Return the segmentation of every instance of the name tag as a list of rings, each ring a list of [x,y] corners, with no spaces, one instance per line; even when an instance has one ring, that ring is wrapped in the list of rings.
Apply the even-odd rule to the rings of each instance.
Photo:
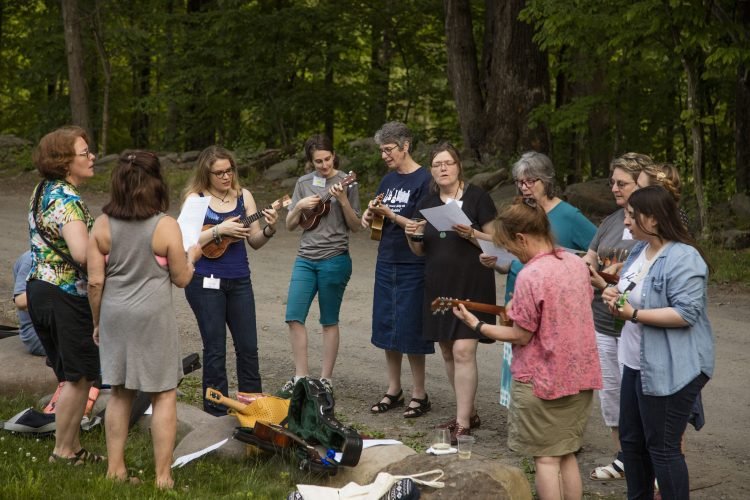
[[[326,179],[322,177],[317,176],[313,176],[313,185],[314,187],[318,187],[325,188],[326,186]]]
[[[214,278],[213,275],[210,277],[204,277],[203,282],[203,288],[206,289],[220,289],[220,281],[222,281],[218,278]]]

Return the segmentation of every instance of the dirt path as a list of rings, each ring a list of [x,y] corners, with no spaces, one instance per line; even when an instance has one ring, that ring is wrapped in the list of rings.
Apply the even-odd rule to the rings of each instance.
[[[717,367],[715,376],[704,391],[707,424],[699,433],[689,428],[687,435],[687,457],[691,474],[692,499],[750,499],[750,429],[750,392],[746,386],[750,376],[750,337],[747,333],[750,322],[750,294],[725,287],[710,289],[709,313],[717,340]],[[454,404],[439,355],[429,356],[427,362],[427,387],[434,409],[423,418],[410,420],[402,418],[400,411],[373,416],[368,409],[386,389],[384,353],[370,344],[370,326],[376,245],[363,232],[352,236],[351,253],[354,263],[354,272],[346,293],[341,314],[341,348],[334,376],[338,413],[343,420],[352,421],[410,443],[425,443],[431,427],[453,416]],[[274,391],[294,373],[286,327],[283,321],[288,282],[298,243],[299,234],[289,234],[281,227],[275,238],[264,248],[249,255],[256,300],[262,374],[266,391]],[[521,467],[521,459],[506,448],[506,410],[497,403],[501,343],[479,348],[479,387],[477,399],[483,426],[476,432],[478,453]],[[4,236],[0,241],[0,296],[10,298],[12,294],[12,265],[16,257],[27,248],[26,209],[31,187],[28,179],[6,180],[0,188],[0,226]],[[609,436],[603,425],[597,404],[589,423],[584,451],[578,457],[585,478],[594,465],[607,463],[611,457]],[[195,321],[181,290],[175,290],[174,297],[184,352],[201,351],[201,344]],[[309,317],[311,370],[314,375],[319,370],[321,341],[315,303]],[[611,495],[621,499],[625,492],[624,481],[598,483],[584,479],[584,490],[593,498]],[[15,320],[10,302],[3,300],[0,307],[0,318],[5,324]],[[85,194],[85,198],[96,215],[105,200],[103,195]],[[411,378],[406,363],[402,372],[405,394],[409,391]],[[504,278],[498,280],[498,292],[500,297]]]

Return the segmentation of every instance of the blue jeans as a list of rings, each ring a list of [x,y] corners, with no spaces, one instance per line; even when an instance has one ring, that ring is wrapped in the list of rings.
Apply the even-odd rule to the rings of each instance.
[[[255,307],[254,296],[250,277],[235,279],[221,279],[220,289],[203,288],[203,276],[195,274],[191,282],[185,289],[185,295],[196,317],[200,331],[203,344],[203,396],[208,386],[218,390],[224,395],[228,395],[228,384],[226,370],[226,328],[229,327],[235,348],[238,385],[238,390],[243,392],[258,393],[262,392],[258,355]],[[214,415],[226,415],[226,407],[208,402],[204,398],[204,410]]]
[[[628,499],[653,500],[654,478],[658,480],[661,495],[664,500],[681,499],[689,499],[689,483],[688,470],[681,448],[681,440],[684,433],[695,401],[702,388],[708,381],[708,377],[702,373],[676,393],[668,396],[650,396],[642,393],[641,372],[624,366],[622,380],[619,427],[621,448],[623,453],[628,494]]]

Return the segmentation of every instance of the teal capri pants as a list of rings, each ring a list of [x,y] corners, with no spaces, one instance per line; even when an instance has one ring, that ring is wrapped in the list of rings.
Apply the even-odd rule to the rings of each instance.
[[[312,260],[296,257],[289,286],[285,322],[297,321],[304,324],[306,320],[311,304],[317,293],[320,311],[320,322],[322,326],[338,325],[340,309],[344,293],[352,272],[352,263],[349,253],[344,253],[324,260]]]

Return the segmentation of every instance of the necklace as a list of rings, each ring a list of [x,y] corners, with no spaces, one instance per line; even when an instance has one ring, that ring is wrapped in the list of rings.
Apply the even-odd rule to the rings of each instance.
[[[226,204],[230,202],[230,200],[227,200],[231,192],[231,189],[228,190],[223,197],[216,195],[213,191],[209,189],[209,193],[213,195],[221,204]]]

